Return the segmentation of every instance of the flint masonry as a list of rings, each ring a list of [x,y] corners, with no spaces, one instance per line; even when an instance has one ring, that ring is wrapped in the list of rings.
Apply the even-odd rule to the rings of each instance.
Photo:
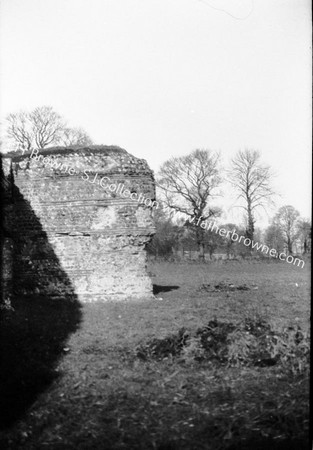
[[[61,147],[40,150],[40,157],[31,158],[31,152],[19,156],[3,157],[1,178],[3,203],[2,218],[2,273],[3,297],[9,297],[12,293],[26,295],[47,295],[57,297],[75,294],[80,301],[97,301],[114,300],[152,296],[152,284],[146,269],[146,245],[151,239],[155,231],[153,219],[153,205],[155,201],[155,186],[153,174],[145,161],[134,157],[119,147],[99,146],[65,148]],[[134,196],[123,196],[96,182],[86,182],[86,172],[93,181],[96,176],[109,179],[111,184],[122,185]],[[132,199],[140,196],[152,202],[139,202]],[[48,158],[56,164],[46,164]]]

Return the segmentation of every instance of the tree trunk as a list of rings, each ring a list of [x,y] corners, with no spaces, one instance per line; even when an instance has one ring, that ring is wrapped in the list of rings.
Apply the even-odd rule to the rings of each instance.
[[[198,250],[199,250],[199,259],[200,261],[204,261],[205,259],[205,254],[204,235],[204,231],[202,228],[198,227],[197,226],[196,234]]]
[[[246,231],[246,237],[250,239],[251,241],[250,245],[249,246],[251,255],[253,250],[252,247],[252,243],[254,236],[254,220],[251,208],[251,202],[252,201],[248,200],[248,206],[247,204],[248,212],[248,225]]]
[[[288,237],[287,243],[288,247],[288,253],[291,254],[293,253],[292,248],[292,242],[290,238]]]
[[[203,243],[200,243],[199,246],[199,260],[204,261],[205,259],[205,247]]]
[[[307,238],[304,239],[303,250],[303,254],[306,254],[308,249],[308,247]]]

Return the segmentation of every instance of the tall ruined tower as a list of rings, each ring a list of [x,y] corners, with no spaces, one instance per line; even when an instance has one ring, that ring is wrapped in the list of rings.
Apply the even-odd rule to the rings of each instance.
[[[89,147],[51,148],[9,158],[4,155],[2,159],[2,196],[4,200],[2,226],[2,270],[3,294],[8,295],[12,289],[15,294],[61,296],[74,294],[82,301],[100,301],[152,296],[152,284],[146,270],[146,257],[145,246],[154,235],[153,210],[156,206],[154,177],[145,160],[135,158],[120,147],[91,146]]]

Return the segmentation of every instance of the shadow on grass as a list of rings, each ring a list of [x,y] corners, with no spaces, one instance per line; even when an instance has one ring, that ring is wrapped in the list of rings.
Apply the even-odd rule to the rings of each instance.
[[[264,450],[265,448],[271,450],[309,450],[310,448],[309,440],[301,439],[285,439],[278,441],[278,440],[262,438],[251,438],[253,439],[237,442],[239,443],[227,447],[227,450]]]
[[[6,298],[9,292],[14,293],[11,303],[13,309],[0,309],[0,428],[4,429],[23,417],[28,408],[35,402],[37,398],[57,377],[56,366],[63,354],[67,339],[79,326],[81,315],[80,306],[70,280],[60,263],[37,216],[29,203],[14,184],[13,174],[3,174],[0,157],[1,200],[4,200],[1,209],[0,251],[2,274],[2,281],[5,280],[5,288],[0,301]],[[13,275],[7,276],[7,272]]]
[[[282,440],[278,442],[272,439],[261,438],[259,439],[255,439],[244,441],[241,440],[239,443],[234,445],[225,443],[224,446],[219,443],[216,443],[216,447],[212,446],[206,447],[211,450],[217,448],[220,450],[262,450],[266,449],[271,450],[311,450],[309,445],[309,441],[299,440],[298,439],[292,440]],[[181,450],[181,444],[178,444],[169,442],[161,445],[157,447],[157,450]],[[196,448],[191,445],[190,448]],[[207,440],[210,442],[210,439]]]
[[[1,357],[0,382],[0,401],[1,405],[0,416],[0,428],[6,428],[22,417],[26,411],[43,391],[59,376],[55,369],[58,361],[63,354],[68,336],[77,329],[80,318],[80,311],[76,302],[64,299],[56,300],[37,296],[32,298],[26,297],[13,300],[12,305],[15,311],[4,311],[1,319],[1,341],[0,345]]]
[[[155,295],[162,292],[167,292],[181,288],[178,286],[164,286],[153,284],[153,294]]]

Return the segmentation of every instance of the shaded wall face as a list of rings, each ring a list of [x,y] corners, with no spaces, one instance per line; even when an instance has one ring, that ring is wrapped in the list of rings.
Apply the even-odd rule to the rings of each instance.
[[[23,417],[25,413],[43,391],[59,376],[55,369],[58,361],[64,354],[63,350],[70,334],[78,329],[81,318],[81,306],[77,299],[69,278],[63,269],[42,227],[40,220],[33,211],[30,203],[12,182],[11,159],[2,158],[0,153],[1,211],[0,245],[1,261],[0,340],[1,369],[0,374],[0,430],[7,428]],[[50,280],[64,294],[59,301],[48,293]],[[11,295],[31,292],[31,298]],[[37,292],[42,292],[45,296],[33,295]],[[9,306],[14,308],[13,313]]]
[[[152,285],[146,270],[146,257],[145,246],[154,232],[152,208],[122,195],[112,188],[114,184],[122,189],[141,195],[145,199],[154,199],[154,180],[149,167],[128,156],[113,153],[112,156],[94,155],[55,155],[56,161],[63,163],[63,168],[54,169],[43,162],[28,158],[13,161],[14,189],[14,211],[10,226],[16,239],[14,251],[14,269],[15,285],[24,293],[49,293],[49,295],[61,296],[70,292],[72,287],[81,300],[86,301],[148,296],[152,295]],[[60,267],[67,275],[69,281],[67,290],[66,283],[57,283]],[[54,264],[54,254],[61,265]],[[39,226],[32,214],[40,219]],[[99,179],[107,177],[100,186]],[[26,204],[31,206],[31,214]],[[64,170],[66,166],[72,170]]]
[[[10,303],[12,294],[13,262],[13,243],[12,236],[9,232],[7,224],[8,220],[8,217],[12,216],[13,211],[12,198],[12,185],[11,162],[10,158],[3,161],[1,154],[0,157],[0,306],[5,306],[10,307]]]

